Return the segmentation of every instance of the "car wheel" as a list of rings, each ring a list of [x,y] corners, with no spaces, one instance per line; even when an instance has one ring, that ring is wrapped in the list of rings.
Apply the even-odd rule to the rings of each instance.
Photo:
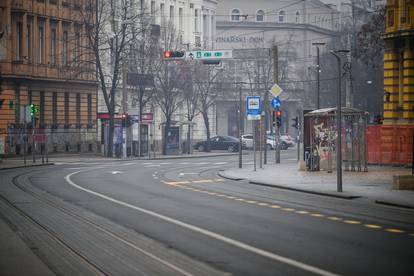
[[[281,149],[284,150],[288,149],[288,147],[287,143],[283,142],[281,144]]]
[[[272,150],[272,148],[271,144],[267,144],[267,146],[266,144],[267,150]]]
[[[228,145],[227,151],[230,152],[234,152],[235,150],[234,146],[230,145],[229,147]]]
[[[198,151],[202,152],[206,150],[205,149],[204,145],[200,145],[198,148]]]

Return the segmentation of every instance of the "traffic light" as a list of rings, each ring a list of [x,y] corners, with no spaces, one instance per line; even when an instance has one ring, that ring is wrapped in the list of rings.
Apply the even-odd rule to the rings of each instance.
[[[281,119],[282,115],[282,112],[280,110],[276,110],[275,112],[274,110],[275,122],[277,127],[280,127],[281,125],[282,119],[281,121],[282,117]]]
[[[30,104],[30,113],[31,117],[35,117],[38,112],[39,112],[39,108],[35,105],[34,104]]]
[[[297,129],[299,128],[299,126],[298,117],[294,117],[296,118],[292,118],[293,124],[291,126]]]
[[[122,127],[127,127],[128,114],[127,113],[123,113],[121,117],[122,119]]]
[[[164,51],[163,56],[165,60],[184,59],[185,57],[185,51]]]

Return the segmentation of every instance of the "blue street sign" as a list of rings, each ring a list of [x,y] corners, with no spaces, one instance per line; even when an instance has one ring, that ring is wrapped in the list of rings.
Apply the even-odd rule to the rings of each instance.
[[[261,115],[261,105],[260,96],[248,96],[246,99],[246,109],[248,120],[259,120]]]
[[[271,104],[271,105],[275,110],[279,110],[282,104],[279,98],[277,97],[276,97],[272,99]]]

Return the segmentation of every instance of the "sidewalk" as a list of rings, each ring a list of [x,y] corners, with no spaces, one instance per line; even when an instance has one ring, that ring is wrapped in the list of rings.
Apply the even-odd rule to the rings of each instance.
[[[201,158],[212,157],[229,156],[238,155],[238,152],[230,153],[226,151],[222,151],[202,152],[195,151],[191,154],[171,155],[163,155],[159,152],[155,152],[155,159],[152,154],[151,157],[145,156],[139,158],[135,156],[124,159],[120,158],[108,158],[103,156],[99,154],[88,153],[76,154],[78,153],[58,154],[50,154],[47,159],[44,156],[43,163],[41,156],[36,156],[34,163],[31,156],[26,156],[26,165],[24,162],[24,157],[22,156],[17,157],[7,158],[0,159],[0,170],[4,169],[19,168],[37,166],[48,165],[52,165],[55,163],[65,163],[88,162],[118,161],[145,160],[158,160],[171,159],[194,158]]]
[[[363,197],[368,199],[373,202],[380,204],[384,204],[414,209],[414,191],[404,190],[392,190],[392,181],[393,175],[398,175],[411,174],[411,168],[394,167],[386,166],[368,166],[368,172],[347,172],[343,171],[342,192],[337,192],[337,183],[336,172],[328,173],[324,171],[311,172],[298,170],[296,163],[289,163],[273,164],[265,165],[263,169],[257,168],[257,172],[253,171],[253,165],[245,166],[241,169],[228,169],[219,173],[222,177],[235,180],[246,180],[253,184],[270,186],[302,192],[342,198],[349,199]]]

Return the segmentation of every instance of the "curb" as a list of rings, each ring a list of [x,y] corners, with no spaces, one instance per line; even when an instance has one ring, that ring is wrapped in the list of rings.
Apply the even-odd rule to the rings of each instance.
[[[5,167],[1,168],[0,166],[0,171],[5,170],[17,169],[24,168],[36,167],[47,166],[54,165],[53,161],[48,163],[40,164],[35,164],[19,166],[7,167]]]
[[[375,200],[376,205],[377,204],[389,206],[397,207],[401,208],[414,209],[414,206],[413,205],[409,205],[403,204],[392,202],[380,200]]]
[[[274,184],[270,184],[262,182],[252,180],[248,180],[249,185],[250,184],[263,186],[276,188],[288,190],[298,192],[313,194],[317,195],[333,197],[350,200],[358,198],[361,198],[361,196],[343,195],[314,191],[296,188],[289,187],[281,185]],[[223,171],[219,171],[218,174],[219,176],[224,178],[227,179],[237,181],[244,180],[246,179],[242,178],[232,177],[224,174]]]

